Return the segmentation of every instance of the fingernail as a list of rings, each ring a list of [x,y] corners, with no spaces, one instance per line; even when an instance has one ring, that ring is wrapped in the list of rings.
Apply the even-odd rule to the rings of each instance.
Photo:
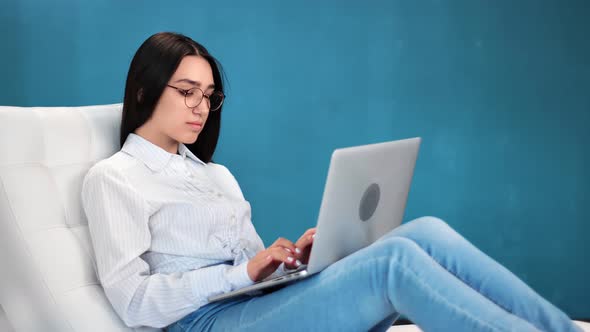
[[[302,251],[298,248],[295,249],[295,250],[297,254],[300,254],[301,252]]]
[[[271,260],[272,258],[270,255],[266,257],[267,260]]]
[[[312,238],[315,238],[316,234],[314,234],[313,233]]]
[[[296,260],[295,265],[298,267],[302,264],[299,260]]]
[[[284,248],[287,252],[292,253],[292,251],[288,248]]]
[[[294,258],[292,257],[288,257],[287,260],[290,264],[291,263],[294,261]]]

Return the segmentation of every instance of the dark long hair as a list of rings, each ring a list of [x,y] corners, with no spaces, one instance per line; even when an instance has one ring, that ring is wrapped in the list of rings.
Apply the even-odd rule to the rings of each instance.
[[[215,58],[211,56],[205,47],[188,37],[177,33],[167,32],[162,32],[150,36],[138,49],[131,62],[126,82],[120,133],[120,142],[121,148],[129,134],[133,132],[150,118],[159,99],[168,82],[185,56],[190,55],[198,55],[207,60],[211,67],[216,90],[223,92],[223,79],[221,66]],[[220,131],[222,108],[214,112],[210,112],[204,127],[196,142],[187,146],[198,158],[207,163],[211,161],[217,145]]]

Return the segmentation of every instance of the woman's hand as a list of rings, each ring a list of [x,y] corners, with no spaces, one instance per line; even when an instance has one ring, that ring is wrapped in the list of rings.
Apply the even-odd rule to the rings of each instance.
[[[278,268],[281,263],[290,264],[296,266],[301,264],[296,257],[298,251],[295,245],[290,241],[283,238],[279,238],[268,248],[257,253],[247,264],[247,273],[251,280],[255,282],[262,280],[270,275]]]
[[[302,264],[308,264],[309,256],[313,242],[313,237],[315,236],[316,228],[311,228],[306,231],[299,239],[295,245],[287,239],[281,238],[277,239],[270,247],[260,252],[248,262],[247,268],[247,272],[250,279],[256,282],[262,280],[270,275],[284,262],[286,269],[296,269]]]

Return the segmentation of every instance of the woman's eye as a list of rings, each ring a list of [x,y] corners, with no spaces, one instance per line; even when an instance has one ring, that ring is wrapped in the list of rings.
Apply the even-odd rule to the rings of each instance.
[[[190,96],[194,94],[192,91],[187,91],[184,93],[188,96]]]

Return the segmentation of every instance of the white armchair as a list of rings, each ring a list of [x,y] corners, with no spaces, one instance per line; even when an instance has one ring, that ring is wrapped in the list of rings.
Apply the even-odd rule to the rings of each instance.
[[[0,331],[61,331],[160,331],[160,329],[131,329],[125,326],[109,303],[98,280],[94,255],[80,196],[82,181],[87,171],[94,163],[111,155],[119,150],[119,130],[121,114],[121,104],[80,107],[0,107],[0,268]],[[396,326],[389,331],[420,331],[414,326]]]
[[[97,161],[111,155],[120,148],[118,142],[121,104],[99,106],[38,108],[0,107],[0,267],[0,304],[7,317],[0,320],[8,323],[16,331],[133,331],[124,325],[111,307],[98,281],[93,250],[90,240],[87,223],[80,199],[82,180],[88,169]]]

